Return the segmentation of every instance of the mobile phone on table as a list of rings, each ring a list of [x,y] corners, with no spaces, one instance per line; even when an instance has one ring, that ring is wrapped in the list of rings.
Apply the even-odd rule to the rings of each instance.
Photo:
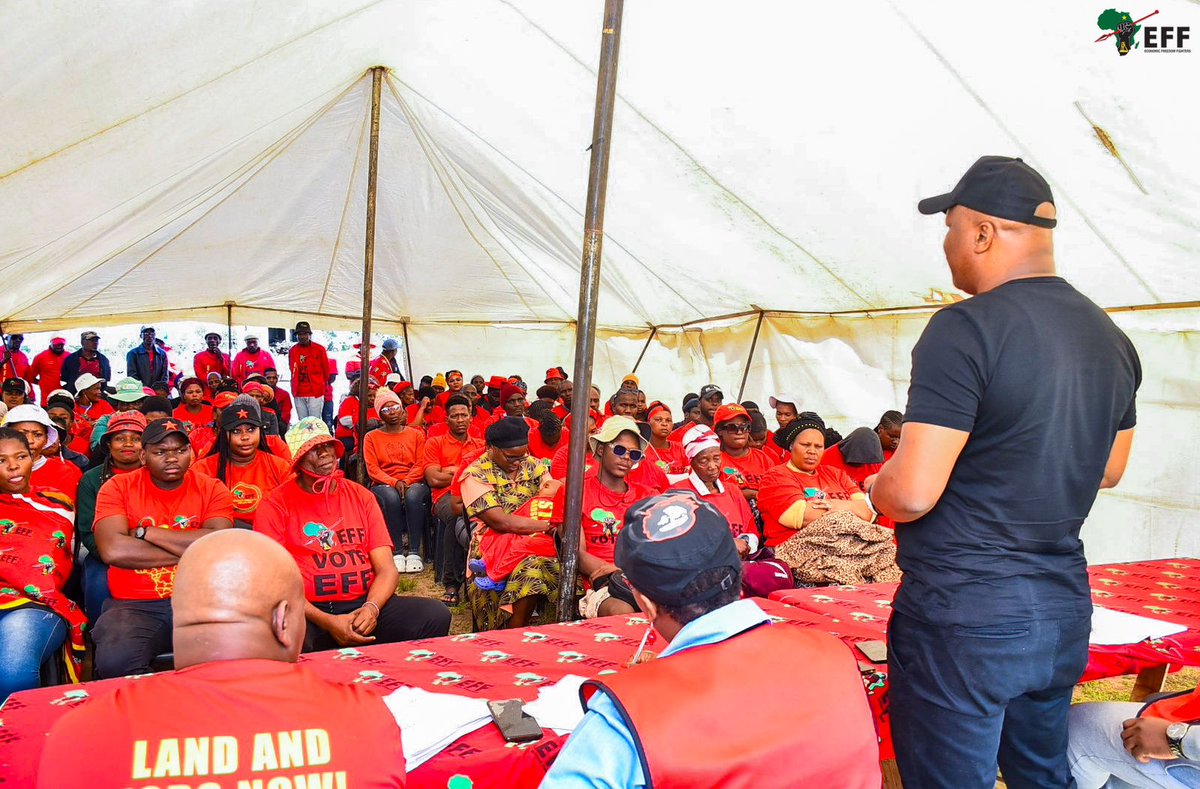
[[[543,732],[539,723],[524,710],[524,703],[520,700],[509,700],[507,701],[488,701],[488,706],[494,721],[507,742],[518,743],[535,741],[542,738]]]
[[[878,664],[883,664],[887,662],[887,646],[885,642],[877,640],[860,642],[855,645],[858,650],[873,663]]]

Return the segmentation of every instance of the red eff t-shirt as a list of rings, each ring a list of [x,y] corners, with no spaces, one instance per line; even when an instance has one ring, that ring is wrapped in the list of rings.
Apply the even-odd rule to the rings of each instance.
[[[311,343],[307,346],[295,344],[289,351],[289,366],[292,378],[291,385],[294,397],[324,398],[326,390],[326,384],[330,373],[328,356],[325,348],[317,343]]]
[[[182,484],[174,490],[163,490],[155,486],[147,469],[142,468],[132,472],[113,477],[100,488],[95,505],[95,522],[114,516],[125,516],[130,530],[142,526],[183,531],[199,530],[207,520],[217,518],[232,520],[234,516],[233,501],[229,489],[217,480],[190,471],[185,474]],[[172,564],[163,567],[133,570],[110,566],[108,572],[110,591],[114,599],[143,600],[167,599],[172,596],[176,565]]]
[[[257,450],[253,460],[245,466],[238,466],[231,462],[227,463],[224,482],[231,492],[235,517],[242,521],[252,523],[262,499],[289,478],[292,474],[289,463],[281,457]],[[219,455],[210,455],[192,465],[194,472],[217,479]]]
[[[405,768],[400,729],[380,696],[361,686],[327,681],[301,665],[269,660],[249,659],[211,662],[143,678],[106,693],[102,688],[91,691],[96,695],[59,719],[50,731],[40,766],[38,786],[51,787],[89,785],[144,789],[175,786],[200,787],[404,787]]]
[[[757,501],[764,523],[764,533],[766,545],[773,547],[782,543],[795,534],[795,530],[780,524],[780,518],[799,500],[828,499],[848,500],[856,496],[863,497],[862,491],[852,479],[841,469],[818,465],[814,474],[807,474],[797,471],[790,463],[774,467],[763,479]]]
[[[777,464],[768,457],[762,450],[751,448],[747,454],[739,458],[731,456],[723,451],[721,456],[723,477],[731,479],[741,488],[745,489],[758,490],[764,475]]]
[[[337,479],[335,487],[326,493],[306,493],[293,478],[268,495],[260,505],[254,521],[254,529],[276,540],[290,552],[297,562],[304,582],[306,598],[312,602],[322,602],[355,600],[365,596],[375,576],[368,554],[375,548],[392,546],[381,511],[373,495],[363,487],[343,478]]]
[[[583,546],[590,555],[602,561],[610,563],[614,562],[616,538],[623,526],[623,519],[628,508],[645,498],[655,495],[656,491],[648,487],[627,480],[627,491],[623,494],[606,489],[600,482],[598,474],[585,475],[583,487],[583,502],[581,536]],[[550,521],[556,525],[561,525],[565,511],[565,497],[566,485],[559,488],[555,497],[553,515]]]

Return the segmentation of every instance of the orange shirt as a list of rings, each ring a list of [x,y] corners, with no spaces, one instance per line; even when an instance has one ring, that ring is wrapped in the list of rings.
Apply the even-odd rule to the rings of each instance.
[[[51,729],[40,767],[38,786],[55,787],[87,785],[132,787],[157,786],[285,786],[404,787],[406,779],[400,728],[379,695],[366,686],[325,680],[304,666],[279,661],[248,659],[204,663],[119,685],[116,689],[92,691],[93,698],[60,718]]]
[[[795,534],[796,530],[783,525],[779,519],[800,500],[825,499],[846,500],[865,497],[860,488],[844,471],[819,464],[814,474],[801,473],[789,463],[774,467],[762,479],[757,500],[758,507],[763,518],[765,543],[769,548],[781,544]]]
[[[191,430],[199,426],[211,424],[213,421],[213,415],[212,406],[207,404],[202,404],[199,412],[194,414],[186,409],[188,408],[182,403],[174,409],[172,415],[175,420],[185,424],[185,429],[189,429],[189,436]]]
[[[77,490],[82,473],[74,464],[58,458],[45,458],[45,463],[32,472],[30,481],[33,486],[39,488],[50,488],[59,491],[69,497],[73,506],[76,500]]]
[[[239,466],[227,463],[225,484],[231,492],[235,517],[246,522],[253,523],[255,514],[262,499],[292,475],[289,463],[282,458],[258,450],[251,463],[245,466]],[[205,476],[216,478],[220,458],[216,454],[193,463],[192,470]]]
[[[295,397],[322,398],[326,395],[326,383],[331,372],[325,347],[311,342],[308,346],[294,345],[289,351],[289,365],[291,373],[292,392]]]
[[[234,516],[233,501],[229,489],[218,480],[188,471],[178,489],[167,491],[155,486],[146,468],[110,478],[101,488],[97,496],[94,523],[113,516],[125,516],[130,531],[139,526],[186,531],[201,529],[209,519],[220,518],[232,520]],[[138,600],[168,599],[172,596],[175,568],[174,564],[157,568],[133,570],[110,566],[107,575],[113,599]]]
[[[366,595],[375,577],[368,553],[375,548],[392,546],[381,511],[373,495],[363,487],[344,478],[338,478],[333,489],[325,493],[306,493],[293,478],[278,487],[262,501],[253,528],[279,542],[296,560],[304,582],[306,599],[312,602],[356,600]]]
[[[398,434],[387,433],[380,429],[369,432],[364,439],[363,456],[370,477],[375,483],[393,485],[398,481],[409,483],[423,481],[424,467],[422,460],[425,437],[420,429],[406,427]]]
[[[486,444],[481,440],[468,435],[464,441],[457,441],[449,432],[429,439],[424,444],[421,463],[422,473],[430,466],[441,468],[452,467],[460,471],[465,465],[464,456],[477,456],[485,450]],[[435,503],[451,492],[451,486],[437,488],[431,487],[432,499]]]

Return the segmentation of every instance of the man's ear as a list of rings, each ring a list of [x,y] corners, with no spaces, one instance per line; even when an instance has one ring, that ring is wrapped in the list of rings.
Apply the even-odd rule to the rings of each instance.
[[[272,630],[276,640],[286,651],[291,652],[296,645],[298,640],[303,638],[303,632],[298,634],[289,622],[290,606],[288,600],[282,600],[273,608],[271,620]]]
[[[974,253],[979,254],[987,253],[995,239],[997,231],[996,225],[991,220],[983,219],[976,227],[973,243]]]

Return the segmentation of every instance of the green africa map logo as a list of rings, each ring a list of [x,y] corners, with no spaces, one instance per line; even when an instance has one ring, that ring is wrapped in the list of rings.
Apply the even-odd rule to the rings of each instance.
[[[1158,14],[1158,9],[1135,20],[1129,12],[1108,8],[1097,17],[1097,25],[1101,30],[1110,31],[1097,38],[1095,43],[1101,43],[1113,37],[1119,56],[1126,56],[1134,49],[1143,48],[1143,51],[1154,52],[1186,53],[1191,51],[1184,47],[1190,36],[1190,26],[1177,26],[1143,27],[1141,23]],[[1138,33],[1144,30],[1144,48],[1138,38]]]

